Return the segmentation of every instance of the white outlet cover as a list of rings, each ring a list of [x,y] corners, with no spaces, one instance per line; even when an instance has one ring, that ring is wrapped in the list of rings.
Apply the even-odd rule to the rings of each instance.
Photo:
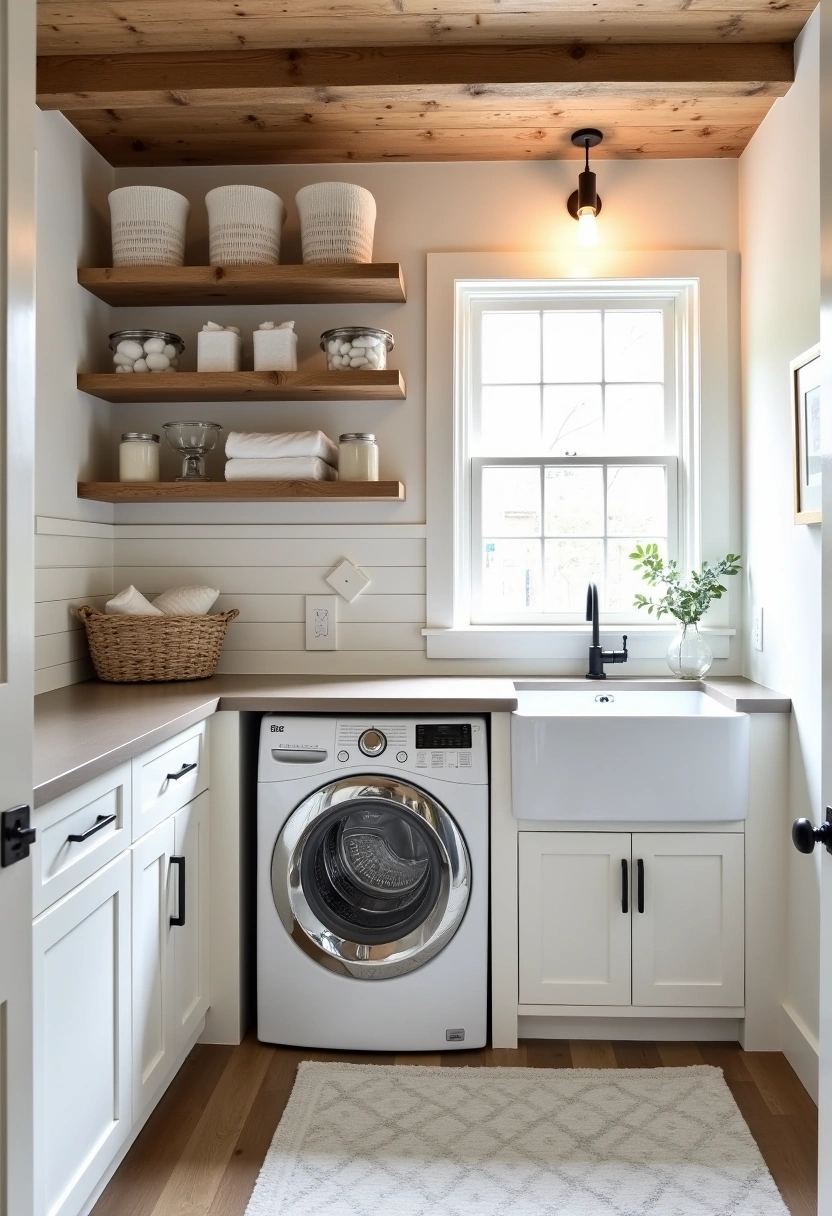
[[[763,607],[757,606],[753,609],[752,618],[752,638],[753,648],[759,651],[763,651],[764,646],[763,635]]]
[[[337,596],[305,596],[306,643],[306,650],[337,650]]]
[[[348,602],[352,602],[364,591],[371,581],[366,574],[347,559],[344,559],[326,578],[327,583],[331,586]]]

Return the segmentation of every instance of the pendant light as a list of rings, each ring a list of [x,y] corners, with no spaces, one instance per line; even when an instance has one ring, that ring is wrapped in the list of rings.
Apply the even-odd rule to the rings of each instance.
[[[585,169],[578,176],[578,189],[571,194],[567,203],[569,214],[579,222],[578,241],[582,247],[593,247],[597,240],[597,231],[596,218],[601,209],[601,200],[597,193],[596,184],[596,174],[589,169],[589,150],[602,142],[603,136],[602,131],[591,128],[584,128],[573,133],[571,140],[574,146],[583,148],[585,152]]]

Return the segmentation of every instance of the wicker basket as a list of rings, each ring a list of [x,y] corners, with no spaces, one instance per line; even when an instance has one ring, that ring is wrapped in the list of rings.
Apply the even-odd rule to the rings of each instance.
[[[181,266],[184,262],[186,226],[190,210],[190,203],[184,196],[166,188],[151,186],[120,187],[109,194],[112,230],[113,266],[152,265]]]
[[[231,185],[214,188],[205,195],[209,221],[210,265],[244,265],[275,264],[279,262],[281,235],[286,216],[285,206],[278,195],[264,188],[247,185]]]
[[[158,682],[203,679],[213,674],[219,661],[227,626],[239,613],[236,608],[219,614],[197,616],[125,616],[104,614],[88,606],[81,606],[77,612],[85,627],[92,660],[99,679],[109,682]]]
[[[373,194],[358,185],[336,182],[321,182],[302,187],[295,196],[300,218],[303,264],[340,262],[359,263],[370,263],[372,259],[376,206]]]

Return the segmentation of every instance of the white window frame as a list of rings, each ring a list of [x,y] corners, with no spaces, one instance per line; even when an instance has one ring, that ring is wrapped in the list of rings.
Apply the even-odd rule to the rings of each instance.
[[[678,546],[683,567],[697,565],[704,555],[712,559],[741,548],[738,323],[738,257],[721,250],[605,254],[428,254],[427,339],[427,649],[428,658],[582,658],[585,648],[585,627],[578,623],[473,624],[471,587],[472,573],[471,519],[475,465],[470,446],[471,363],[473,356],[472,310],[484,299],[494,308],[503,300],[597,295],[608,300],[617,292],[642,292],[645,300],[672,299],[676,309]],[[739,585],[715,605],[706,622],[716,658],[727,658],[742,606]],[[663,658],[674,624],[656,624],[647,617],[644,624],[628,625],[633,660]],[[602,630],[618,624],[604,615]]]

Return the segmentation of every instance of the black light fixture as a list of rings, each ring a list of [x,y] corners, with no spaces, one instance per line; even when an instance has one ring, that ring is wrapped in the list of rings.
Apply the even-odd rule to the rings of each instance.
[[[589,167],[589,149],[598,146],[604,137],[601,131],[593,128],[585,128],[574,132],[571,137],[572,144],[585,150],[585,169],[578,176],[578,189],[571,194],[567,203],[569,214],[579,222],[578,236],[579,244],[585,247],[593,246],[597,239],[596,217],[600,212],[602,203],[596,188],[596,175]]]

